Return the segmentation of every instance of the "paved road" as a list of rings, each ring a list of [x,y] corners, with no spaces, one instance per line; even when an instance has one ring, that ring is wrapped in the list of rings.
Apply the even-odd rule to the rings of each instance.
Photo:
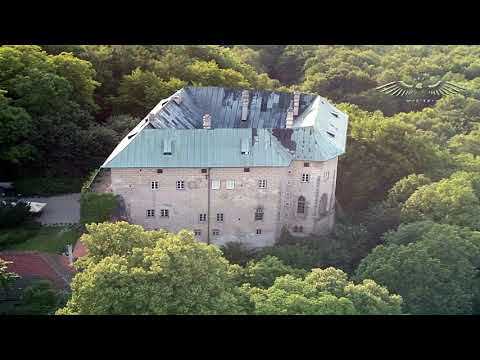
[[[79,223],[80,219],[80,193],[73,193],[75,194],[70,194],[48,197],[35,197],[23,198],[28,201],[48,203],[47,205],[43,210],[38,219],[43,225],[66,224],[70,224]]]

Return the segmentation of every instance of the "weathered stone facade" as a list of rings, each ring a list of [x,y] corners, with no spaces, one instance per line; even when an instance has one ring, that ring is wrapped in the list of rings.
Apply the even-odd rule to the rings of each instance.
[[[329,231],[333,225],[334,217],[337,158],[327,161],[293,161],[289,167],[251,167],[247,173],[244,168],[211,168],[202,170],[201,168],[135,168],[111,169],[111,190],[124,198],[128,216],[133,223],[142,225],[147,229],[165,229],[176,232],[182,229],[189,229],[197,232],[200,241],[221,245],[231,241],[239,241],[253,247],[272,245],[280,234],[282,227],[286,226],[293,235],[302,236],[313,233],[317,234]],[[200,214],[206,214],[205,220],[201,219]]]

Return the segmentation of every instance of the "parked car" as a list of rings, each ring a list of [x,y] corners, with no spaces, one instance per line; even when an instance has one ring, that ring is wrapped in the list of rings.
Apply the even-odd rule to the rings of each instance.
[[[9,182],[0,182],[0,197],[9,197],[14,196],[16,195],[16,191],[14,186],[13,183]]]
[[[34,214],[38,214],[46,207],[47,203],[34,202],[22,200],[16,201],[18,202],[12,201],[9,203],[13,206],[14,206],[19,202],[23,202],[29,205],[29,212]],[[9,202],[5,201],[1,201],[0,203],[4,204],[5,205]]]

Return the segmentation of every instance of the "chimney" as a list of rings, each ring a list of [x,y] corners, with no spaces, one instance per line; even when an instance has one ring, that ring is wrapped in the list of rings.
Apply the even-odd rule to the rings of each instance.
[[[175,95],[174,94],[173,99],[178,105],[180,105],[182,101],[182,97],[179,95]]]
[[[242,116],[241,120],[244,121],[246,121],[248,116],[248,110],[249,98],[249,94],[248,90],[244,90],[243,92],[242,90]]]
[[[293,104],[294,102],[293,109],[293,116],[298,116],[299,111],[300,93],[298,92],[294,92],[294,97]]]
[[[203,128],[206,129],[211,129],[211,115],[209,114],[205,114],[203,117]]]
[[[289,109],[287,113],[286,122],[286,128],[293,128],[293,111]]]

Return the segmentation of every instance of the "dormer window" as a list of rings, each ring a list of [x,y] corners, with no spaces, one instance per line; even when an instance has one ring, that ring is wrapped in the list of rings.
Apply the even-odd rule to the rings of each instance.
[[[242,139],[241,142],[241,154],[244,155],[248,155],[249,153],[249,144],[248,140],[244,139]]]
[[[163,154],[166,155],[172,155],[172,140],[166,139],[163,143]]]

